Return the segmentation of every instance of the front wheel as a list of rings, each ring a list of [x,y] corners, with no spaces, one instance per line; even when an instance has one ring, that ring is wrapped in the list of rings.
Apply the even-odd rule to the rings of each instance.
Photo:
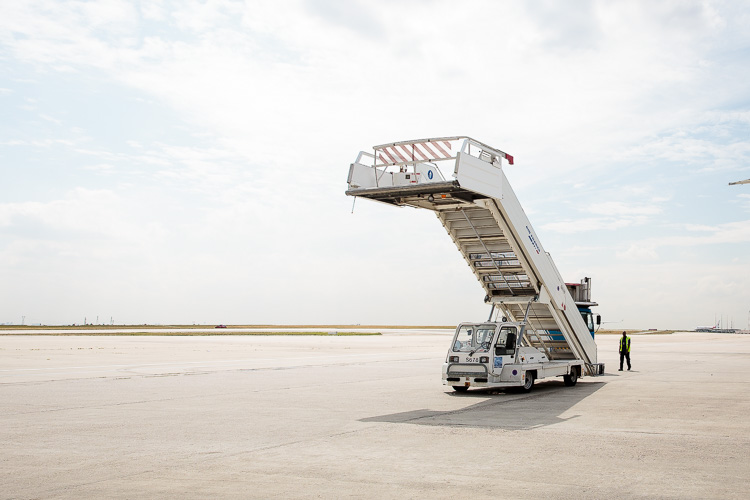
[[[466,386],[452,386],[453,390],[457,392],[466,392],[468,391],[468,387]]]
[[[563,375],[564,383],[567,386],[575,386],[578,378],[578,371],[576,368],[572,368],[570,374],[568,375]]]
[[[535,378],[533,373],[529,372],[525,373],[525,378],[524,383],[522,388],[524,392],[530,392],[533,387]]]

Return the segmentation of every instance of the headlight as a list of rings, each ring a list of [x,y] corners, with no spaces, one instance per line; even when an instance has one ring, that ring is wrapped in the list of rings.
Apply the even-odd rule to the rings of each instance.
[[[489,361],[489,357],[487,356],[484,356],[480,357],[480,362],[483,363],[488,363]]]
[[[457,363],[459,361],[459,357],[457,356],[450,356],[449,358],[449,362],[453,363]]]

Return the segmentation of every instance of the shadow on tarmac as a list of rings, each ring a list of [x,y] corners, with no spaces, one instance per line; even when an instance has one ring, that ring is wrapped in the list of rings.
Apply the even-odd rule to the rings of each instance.
[[[561,423],[576,417],[563,418],[559,416],[584,399],[603,387],[604,382],[593,382],[579,383],[573,387],[565,387],[562,382],[550,381],[536,385],[530,393],[506,392],[495,390],[477,390],[464,393],[449,393],[447,396],[464,399],[468,402],[479,399],[476,403],[461,409],[449,411],[436,411],[423,409],[366,418],[359,421],[370,422],[406,423],[412,424],[441,426],[460,426],[484,428],[496,428],[508,430],[524,430]]]

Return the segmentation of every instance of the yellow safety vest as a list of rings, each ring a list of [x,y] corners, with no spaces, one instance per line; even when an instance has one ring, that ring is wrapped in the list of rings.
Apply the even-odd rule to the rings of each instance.
[[[620,352],[625,352],[629,353],[630,351],[630,337],[625,337],[620,339]]]

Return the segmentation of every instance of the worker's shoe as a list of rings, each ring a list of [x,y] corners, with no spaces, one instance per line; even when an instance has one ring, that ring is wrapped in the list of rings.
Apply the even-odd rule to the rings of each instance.
[[[619,369],[617,370],[619,371],[623,371],[623,369],[621,368]]]

